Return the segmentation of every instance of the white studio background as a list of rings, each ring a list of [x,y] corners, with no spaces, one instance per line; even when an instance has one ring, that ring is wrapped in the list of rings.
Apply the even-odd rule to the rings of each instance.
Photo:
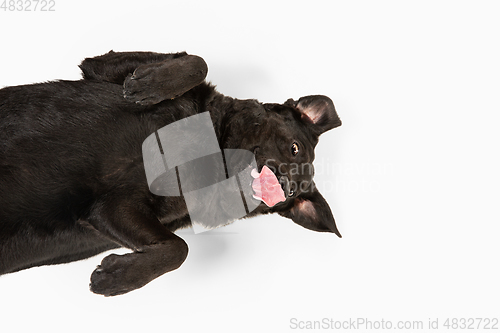
[[[263,102],[281,102],[313,93],[331,96],[344,125],[323,135],[316,150],[317,185],[330,204],[343,238],[309,231],[277,215],[239,221],[213,232],[195,235],[188,230],[180,232],[190,246],[190,256],[180,269],[162,276],[141,289],[122,296],[107,298],[88,292],[89,275],[105,255],[66,265],[36,268],[0,277],[0,331],[5,332],[88,332],[92,331],[137,332],[297,332],[310,321],[334,320],[345,321],[361,318],[374,322],[422,321],[427,332],[429,318],[443,324],[447,318],[498,318],[500,306],[499,234],[500,230],[498,127],[500,108],[500,3],[496,1],[261,1],[242,3],[227,1],[186,2],[174,1],[97,1],[55,0],[54,12],[27,12],[0,10],[1,51],[0,56],[0,87],[61,79],[80,79],[78,65],[82,59],[111,51],[186,52],[202,56],[209,65],[209,78],[222,93],[239,98],[256,98]]]

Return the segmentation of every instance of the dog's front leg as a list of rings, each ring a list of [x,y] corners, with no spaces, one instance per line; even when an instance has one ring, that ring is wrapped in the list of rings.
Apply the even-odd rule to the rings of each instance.
[[[208,72],[207,64],[201,57],[184,53],[165,54],[149,52],[110,52],[104,55],[85,59],[79,66],[82,71],[84,79],[89,80],[110,82],[123,85],[124,97],[128,100],[143,105],[152,105],[181,95],[203,82]]]
[[[183,263],[187,256],[188,252],[187,244],[180,238],[165,228],[155,216],[148,214],[146,207],[131,201],[120,201],[113,197],[96,205],[89,222],[99,231],[122,246],[132,249],[133,253],[122,255],[111,254],[103,259],[101,263],[91,275],[90,288],[92,292],[108,296],[123,294],[143,286],[160,275],[177,268]]]
[[[117,52],[111,51],[103,55],[91,58],[86,58],[79,66],[82,71],[83,78],[87,80],[92,80],[109,82],[123,85],[125,78],[136,70],[139,66],[147,64],[162,62],[183,57],[188,54],[184,52],[168,54],[149,52]]]
[[[174,59],[171,59],[156,63],[145,64],[137,67],[133,73],[128,75],[123,84],[124,90],[124,97],[128,100],[143,105],[153,105],[169,99],[173,99],[182,95],[203,82],[208,72],[208,68],[204,60],[200,57],[193,55],[188,55]]]

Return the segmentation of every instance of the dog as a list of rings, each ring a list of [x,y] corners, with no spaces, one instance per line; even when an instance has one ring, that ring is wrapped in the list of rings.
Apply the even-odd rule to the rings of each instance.
[[[329,206],[314,184],[312,165],[315,147],[321,134],[342,124],[330,97],[318,95],[286,100],[283,104],[261,103],[255,100],[240,100],[221,95],[212,84],[205,81],[208,67],[201,57],[185,53],[112,52],[84,60],[80,66],[84,78],[76,81],[56,81],[37,84],[0,88],[0,274],[10,273],[36,266],[64,263],[84,259],[114,248],[125,247],[134,252],[122,255],[108,254],[91,275],[90,289],[93,293],[109,296],[124,294],[141,287],[162,274],[178,268],[188,256],[188,245],[173,231],[192,226],[184,196],[162,196],[151,193],[146,179],[142,147],[144,140],[163,127],[186,118],[208,111],[221,149],[242,149],[252,152],[259,172],[266,168],[273,171],[282,188],[284,199],[275,205],[267,205],[263,202],[245,217],[277,213],[308,229],[321,232],[332,232],[341,237]]]

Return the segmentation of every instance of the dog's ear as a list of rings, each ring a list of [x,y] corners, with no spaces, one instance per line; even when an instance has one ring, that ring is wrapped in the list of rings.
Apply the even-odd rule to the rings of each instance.
[[[342,237],[337,228],[331,209],[326,201],[317,189],[313,181],[308,189],[310,190],[304,192],[296,198],[295,198],[291,208],[283,212],[279,212],[280,215],[291,219],[296,223],[310,230],[322,232],[334,232],[338,237]]]
[[[321,95],[313,95],[302,97],[297,101],[290,99],[284,103],[286,105],[291,105],[300,111],[302,120],[307,123],[314,125],[313,127],[317,133],[319,135],[342,124],[332,101],[329,97]]]

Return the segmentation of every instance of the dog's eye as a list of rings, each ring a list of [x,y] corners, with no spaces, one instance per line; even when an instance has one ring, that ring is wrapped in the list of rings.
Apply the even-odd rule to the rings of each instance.
[[[293,156],[294,154],[294,156],[298,154],[299,152],[299,145],[295,142],[294,142],[291,147],[291,152]]]

